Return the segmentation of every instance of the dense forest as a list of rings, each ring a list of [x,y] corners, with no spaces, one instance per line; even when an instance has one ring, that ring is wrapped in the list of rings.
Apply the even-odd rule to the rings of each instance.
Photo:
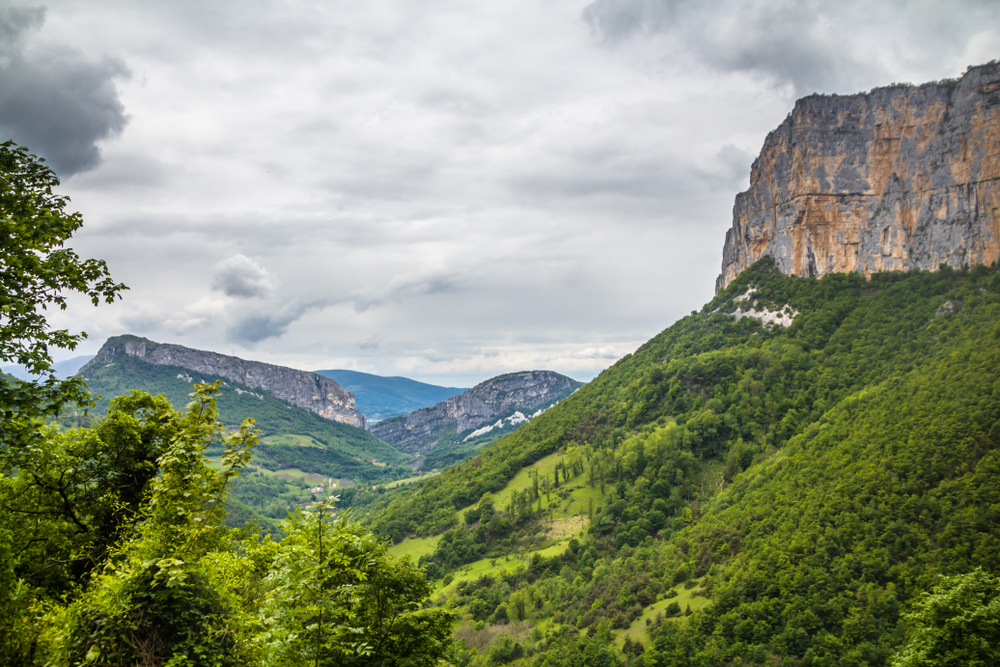
[[[764,259],[701,310],[681,320],[539,419],[408,493],[370,499],[368,520],[376,532],[394,538],[441,535],[434,549],[421,558],[431,574],[449,583],[483,558],[498,566],[475,578],[446,586],[439,603],[459,606],[465,620],[453,658],[459,665],[510,662],[539,665],[603,664],[710,665],[747,664],[886,665],[916,625],[906,620],[941,578],[979,572],[987,581],[1000,570],[1000,282],[997,268],[861,275],[829,275],[820,280],[785,277]],[[597,500],[584,511],[586,529],[555,556],[538,552],[515,567],[505,569],[503,561],[535,548],[540,530],[570,489],[592,489]],[[757,309],[798,313],[790,327],[769,326],[730,314],[751,304]],[[555,454],[562,467],[517,489],[507,485],[519,470]]]

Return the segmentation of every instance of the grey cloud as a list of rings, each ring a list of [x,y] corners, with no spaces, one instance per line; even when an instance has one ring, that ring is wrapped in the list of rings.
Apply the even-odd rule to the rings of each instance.
[[[706,178],[720,189],[731,190],[741,190],[748,188],[748,176],[751,165],[756,155],[749,151],[740,148],[732,144],[726,144],[720,148],[715,157],[714,170],[706,174]]]
[[[597,0],[583,9],[583,19],[602,37],[605,42],[615,44],[637,33],[643,32],[650,33],[665,30],[669,27],[670,20],[675,14],[677,0]]]
[[[94,168],[100,163],[101,152],[97,142],[120,135],[127,123],[124,107],[119,98],[115,80],[129,78],[129,70],[121,60],[107,56],[98,61],[91,61],[80,52],[64,47],[26,48],[27,32],[41,28],[46,11],[41,7],[0,9],[0,85],[0,132],[46,159],[59,175],[65,177]]]
[[[266,339],[280,337],[287,331],[289,326],[304,316],[307,312],[324,307],[328,303],[320,301],[304,302],[293,301],[276,310],[269,310],[255,311],[240,318],[227,332],[227,337],[230,341],[252,346]]]
[[[387,288],[382,293],[356,294],[353,299],[355,310],[360,313],[375,307],[394,302],[398,302],[415,298],[424,295],[447,293],[457,291],[461,286],[461,278],[456,274],[444,271],[439,271],[415,277],[402,277],[398,276],[392,280]]]
[[[216,267],[212,285],[213,289],[224,293],[228,296],[239,298],[264,298],[274,287],[268,272],[251,259],[241,254],[238,254],[219,263]]]
[[[606,45],[615,46],[633,38],[658,35],[677,42],[682,49],[693,51],[703,62],[722,71],[757,72],[782,84],[791,83],[799,95],[814,92],[851,92],[874,82],[885,83],[890,61],[904,57],[916,62],[930,58],[939,62],[959,55],[965,40],[982,28],[981,18],[988,16],[995,25],[997,12],[974,0],[941,7],[947,15],[944,21],[927,20],[936,14],[935,3],[905,2],[866,3],[852,2],[827,3],[816,0],[793,0],[778,3],[755,0],[595,0],[583,10],[583,18]],[[937,32],[948,34],[927,35],[928,27],[933,24]]]
[[[44,23],[46,11],[45,7],[21,7],[0,9],[0,61],[0,65],[7,66],[9,62],[9,58],[23,49],[26,33],[30,30],[40,28]]]
[[[443,354],[434,349],[426,349],[421,352],[420,356],[427,361],[434,363],[441,363],[455,361],[458,357],[454,354]]]
[[[634,36],[660,34],[683,40],[708,64],[726,71],[755,71],[776,77],[780,81],[793,83],[798,91],[824,88],[837,78],[838,69],[852,66],[851,54],[832,39],[823,27],[835,18],[826,7],[810,0],[784,3],[777,5],[746,0],[711,0],[695,3],[682,0],[597,0],[584,9],[583,18],[606,43],[616,45]]]
[[[278,337],[285,333],[293,320],[266,314],[251,314],[238,321],[227,333],[228,340],[239,343],[252,345],[268,338]]]
[[[771,75],[783,82],[791,82],[800,94],[816,90],[833,90],[840,84],[849,86],[861,64],[854,59],[855,49],[845,48],[845,43],[828,30],[829,24],[851,24],[851,17],[844,12],[838,16],[826,6],[808,0],[781,6],[753,3],[745,3],[738,7],[732,21],[713,20],[708,25],[701,51],[704,58],[711,64],[723,70],[760,72]],[[879,65],[865,57],[864,69],[878,69]]]
[[[358,343],[358,348],[364,351],[377,351],[382,341],[382,337],[376,334]]]

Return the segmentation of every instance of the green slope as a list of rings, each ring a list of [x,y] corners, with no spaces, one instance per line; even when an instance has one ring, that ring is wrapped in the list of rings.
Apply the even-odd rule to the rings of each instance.
[[[411,459],[362,429],[331,421],[280,400],[265,392],[224,380],[218,400],[220,419],[229,426],[236,426],[247,418],[254,418],[256,427],[262,431],[261,443],[255,450],[254,461],[258,466],[271,469],[295,468],[328,476],[370,481],[387,479],[404,475],[404,464]],[[110,399],[136,389],[164,395],[178,410],[186,406],[193,382],[213,382],[221,378],[200,375],[179,367],[154,365],[131,357],[120,357],[109,365],[87,370],[86,379],[91,392],[100,396],[96,410],[101,413]],[[377,458],[382,466],[370,463]]]
[[[885,665],[907,632],[902,614],[939,574],[962,573],[978,565],[996,574],[1000,569],[1000,281],[997,269],[882,274],[871,277],[831,275],[819,280],[784,277],[766,261],[756,264],[702,310],[673,325],[552,410],[464,462],[416,487],[372,501],[370,522],[392,538],[445,533],[425,560],[439,576],[472,562],[533,549],[550,511],[553,478],[545,474],[542,486],[509,484],[521,469],[555,453],[567,461],[560,488],[570,494],[589,489],[598,501],[584,539],[559,557],[534,559],[519,571],[459,588],[449,596],[474,620],[485,621],[486,628],[459,631],[470,635],[458,663],[512,655],[508,643],[475,639],[504,623],[498,607],[525,609],[522,620],[547,632],[516,635],[524,653],[512,662],[550,666],[603,661],[606,648],[629,637],[624,651],[607,657],[632,662],[645,649],[647,664]],[[791,308],[800,313],[787,329],[727,315],[751,286],[757,309]],[[686,580],[709,602],[678,620],[653,616]],[[474,506],[486,492],[507,503]]]
[[[357,409],[370,420],[383,420],[394,416],[405,415],[420,408],[432,406],[453,396],[464,392],[467,388],[444,387],[425,383],[402,377],[387,377],[347,370],[320,370],[314,372],[331,379],[355,395]]]

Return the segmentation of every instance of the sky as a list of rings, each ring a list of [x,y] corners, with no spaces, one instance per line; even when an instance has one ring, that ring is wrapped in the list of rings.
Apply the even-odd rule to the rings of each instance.
[[[546,368],[586,381],[712,297],[735,195],[748,186],[749,169],[767,134],[783,120],[798,98],[814,92],[849,94],[896,82],[921,82],[959,76],[970,66],[1000,57],[1000,3],[983,1],[558,0],[325,2],[290,0],[190,1],[58,0],[41,5],[0,2],[0,140],[10,138],[48,160],[85,224],[69,243],[81,256],[106,259],[113,277],[131,287],[120,302],[95,308],[80,300],[50,318],[52,324],[90,335],[76,351],[56,351],[56,360],[96,352],[107,337],[125,333],[307,370],[342,368],[464,387],[505,372]]]

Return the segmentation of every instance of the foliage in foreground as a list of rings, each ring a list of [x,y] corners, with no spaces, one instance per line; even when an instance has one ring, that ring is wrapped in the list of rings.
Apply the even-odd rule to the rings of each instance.
[[[91,428],[58,432],[46,423],[66,404],[92,405],[79,379],[60,382],[51,377],[35,382],[0,380],[0,618],[0,664],[12,666],[139,665],[189,666],[339,664],[419,667],[434,664],[443,651],[452,616],[445,610],[420,608],[429,589],[421,571],[386,554],[386,546],[356,523],[324,506],[289,518],[286,540],[276,544],[252,528],[236,532],[223,526],[227,486],[249,462],[258,435],[249,419],[229,433],[217,417],[216,398],[220,386],[199,384],[185,412],[176,412],[165,397],[135,392],[112,400],[106,417]],[[65,307],[65,291],[82,292],[94,302],[113,300],[124,287],[111,281],[103,261],[82,260],[62,245],[82,223],[79,214],[65,215],[66,198],[52,194],[57,176],[25,150],[6,141],[0,151],[0,361],[15,361],[40,374],[51,368],[50,346],[72,349],[84,335],[50,329],[43,312],[47,306]],[[203,453],[211,444],[222,447],[221,470],[212,467]]]
[[[913,628],[910,640],[892,663],[892,667],[985,667],[1000,663],[1000,578],[991,576],[979,568],[967,574],[947,577],[929,593],[916,600],[915,610],[906,616]]]
[[[0,499],[16,510],[5,515],[1,528],[6,559],[0,583],[0,657],[8,665],[297,665],[308,663],[355,665],[432,665],[444,653],[452,616],[447,610],[421,607],[430,590],[422,572],[409,562],[387,555],[385,543],[326,504],[292,516],[286,524],[286,536],[279,544],[249,528],[237,531],[224,527],[226,486],[249,463],[256,436],[249,419],[238,431],[227,433],[217,418],[214,399],[218,386],[199,385],[185,414],[177,413],[164,401],[138,392],[113,400],[106,420],[95,427],[52,436],[41,464],[30,463],[0,479]],[[73,478],[47,503],[45,490],[61,469],[75,475],[75,466],[95,472]],[[116,496],[104,480],[124,461],[124,475],[138,486],[122,485],[127,493]],[[209,464],[203,450],[217,441],[225,448],[220,471]],[[24,514],[31,514],[32,530],[23,530]],[[155,461],[133,454],[160,451]]]

